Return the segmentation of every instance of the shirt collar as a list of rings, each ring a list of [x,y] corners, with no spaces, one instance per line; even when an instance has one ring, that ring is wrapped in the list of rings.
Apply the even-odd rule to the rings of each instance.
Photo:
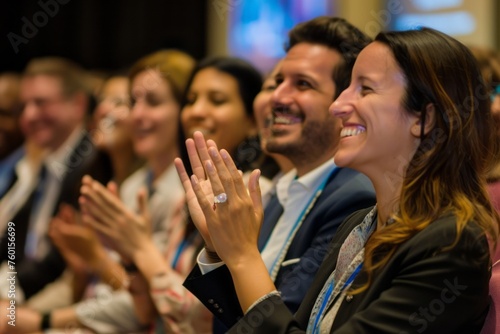
[[[305,189],[310,190],[319,187],[324,178],[328,177],[332,171],[336,168],[333,159],[329,159],[321,165],[297,179],[297,172],[294,168],[278,180],[276,188],[277,195],[279,200],[281,204],[285,203],[289,193],[290,187],[293,183],[298,183],[302,185]]]
[[[70,166],[68,165],[72,162],[69,161],[71,155],[74,151],[76,147],[86,133],[83,129],[83,126],[79,125],[73,131],[63,144],[57,149],[49,153],[44,160],[44,163],[48,171],[52,174],[62,178]]]

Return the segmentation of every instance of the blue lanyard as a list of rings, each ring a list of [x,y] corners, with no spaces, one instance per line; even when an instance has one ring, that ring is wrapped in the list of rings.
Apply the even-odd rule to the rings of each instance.
[[[196,241],[197,236],[199,235],[197,231],[196,229],[188,235],[185,235],[181,243],[178,247],[175,254],[171,267],[175,270],[175,266],[176,267],[181,256],[183,251],[190,245],[193,245]]]
[[[323,313],[328,304],[331,295],[333,291],[334,282],[332,280],[329,285],[320,308],[316,316],[316,317],[313,328],[313,334],[319,333],[319,322],[322,317],[323,317]],[[341,289],[343,290],[349,286],[354,280],[361,269],[363,265],[362,261],[351,274],[344,284],[343,288]]]
[[[187,243],[187,240],[185,239],[183,239],[181,243],[177,249],[175,254],[174,259],[172,263],[172,267],[175,271],[175,268],[180,257],[182,252],[184,249]]]
[[[301,225],[319,197],[326,186],[327,183],[330,179],[339,169],[336,167],[334,167],[327,177],[324,179],[317,189],[314,196],[311,197],[299,216],[289,234],[285,240],[286,241],[280,250],[275,260],[269,270],[270,275],[272,276],[278,263],[282,258],[283,253],[288,248],[292,241],[292,237],[294,236],[298,229]],[[269,242],[270,237],[265,244],[264,250],[267,246],[267,242]]]
[[[155,190],[153,185],[154,181],[154,177],[153,172],[150,168],[147,172],[146,177],[146,183],[148,194],[148,198],[152,196],[154,194]]]

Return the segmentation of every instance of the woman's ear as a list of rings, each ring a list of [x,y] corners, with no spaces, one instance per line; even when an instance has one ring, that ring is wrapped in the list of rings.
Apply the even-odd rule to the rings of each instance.
[[[431,130],[434,126],[436,117],[434,104],[429,103],[420,114],[416,119],[414,124],[411,128],[412,135],[418,138],[421,138],[422,134],[427,135]],[[422,126],[424,126],[423,132],[422,130]]]

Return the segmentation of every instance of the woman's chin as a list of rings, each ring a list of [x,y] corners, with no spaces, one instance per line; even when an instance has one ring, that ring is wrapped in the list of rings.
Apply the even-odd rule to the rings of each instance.
[[[345,167],[352,168],[351,164],[352,166],[353,155],[347,152],[339,151],[338,150],[334,157],[334,162],[336,166],[342,167],[344,168]]]

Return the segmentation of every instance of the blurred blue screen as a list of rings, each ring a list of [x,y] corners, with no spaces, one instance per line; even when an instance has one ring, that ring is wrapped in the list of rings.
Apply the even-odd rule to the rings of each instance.
[[[228,46],[230,54],[249,60],[264,73],[269,72],[277,62],[285,54],[284,47],[288,31],[296,24],[318,16],[334,14],[333,0],[243,0],[229,9]]]

